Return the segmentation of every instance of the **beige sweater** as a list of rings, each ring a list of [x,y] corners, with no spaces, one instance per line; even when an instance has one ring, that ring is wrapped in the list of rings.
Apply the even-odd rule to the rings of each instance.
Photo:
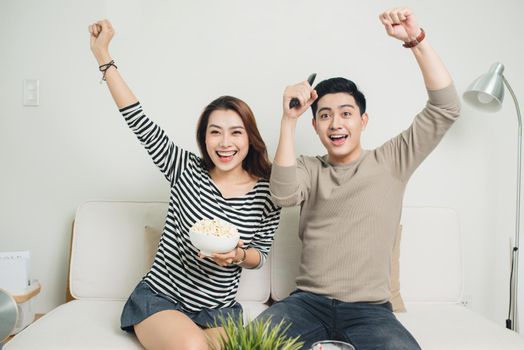
[[[395,235],[400,219],[404,192],[408,180],[413,172],[437,145],[459,115],[460,108],[459,99],[454,86],[450,85],[444,89],[428,92],[429,98],[427,105],[415,118],[411,126],[400,134],[374,150],[364,150],[358,159],[347,165],[332,165],[327,162],[327,157],[299,157],[296,166],[282,167],[274,164],[270,182],[270,189],[277,204],[284,206],[301,205],[299,232],[303,245],[299,275],[296,280],[297,288],[348,302],[384,302],[390,299],[390,262]]]

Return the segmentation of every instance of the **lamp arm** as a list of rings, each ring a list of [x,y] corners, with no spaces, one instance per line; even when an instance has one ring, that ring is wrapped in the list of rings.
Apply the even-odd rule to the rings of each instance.
[[[518,128],[518,132],[517,169],[517,191],[516,212],[515,235],[515,241],[514,243],[516,248],[519,248],[520,217],[520,199],[521,177],[522,139],[522,128],[521,115],[519,106],[518,101],[514,92],[506,78],[503,75],[503,80],[511,95],[513,99],[515,106],[517,114]]]
[[[511,292],[510,305],[510,318],[513,322],[511,329],[518,331],[517,295],[518,283],[518,268],[519,246],[520,222],[520,209],[521,187],[521,169],[522,147],[522,130],[521,115],[518,101],[513,90],[504,75],[501,76],[513,99],[517,113],[518,129],[517,170],[517,185],[516,202],[515,225],[515,237],[514,246],[511,253],[512,255],[512,274],[511,278],[512,282],[510,285]]]

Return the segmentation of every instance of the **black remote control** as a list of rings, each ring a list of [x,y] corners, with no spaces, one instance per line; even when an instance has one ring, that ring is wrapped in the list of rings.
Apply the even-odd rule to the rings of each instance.
[[[295,108],[300,106],[300,103],[298,99],[296,98],[292,98],[289,104],[289,107],[290,109]],[[310,86],[311,84],[311,87],[316,77],[316,73],[312,73],[308,78],[307,80]]]

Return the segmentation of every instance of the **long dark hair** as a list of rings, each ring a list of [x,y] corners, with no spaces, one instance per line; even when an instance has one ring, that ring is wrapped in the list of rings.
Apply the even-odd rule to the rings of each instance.
[[[269,179],[271,172],[271,164],[268,158],[267,149],[265,144],[259,132],[253,112],[245,102],[237,98],[230,96],[223,96],[214,100],[205,108],[200,117],[197,126],[196,136],[198,145],[202,156],[203,163],[207,170],[212,170],[215,166],[206,150],[206,131],[211,113],[216,110],[231,110],[237,113],[242,120],[248,136],[249,144],[249,149],[247,154],[242,163],[242,167],[251,175],[265,179]]]

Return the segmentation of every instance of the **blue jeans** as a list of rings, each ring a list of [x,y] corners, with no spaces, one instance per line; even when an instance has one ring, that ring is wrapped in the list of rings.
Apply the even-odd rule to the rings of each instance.
[[[303,349],[309,349],[314,342],[327,339],[344,341],[352,344],[357,350],[380,349],[400,350],[405,349],[421,349],[413,337],[396,318],[392,311],[390,303],[378,304],[344,302],[308,292],[297,290],[285,299],[273,305],[258,316],[256,320],[264,320],[270,317],[272,325],[283,321],[290,326],[287,331],[287,335],[291,337],[299,337],[304,343]]]

